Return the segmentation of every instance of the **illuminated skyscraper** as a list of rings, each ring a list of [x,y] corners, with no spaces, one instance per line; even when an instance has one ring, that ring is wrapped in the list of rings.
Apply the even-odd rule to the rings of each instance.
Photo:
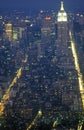
[[[65,12],[63,2],[61,2],[61,6],[60,10],[57,15],[57,30],[58,36],[56,46],[57,49],[56,50],[57,54],[56,52],[57,60],[57,65],[62,71],[63,69],[63,71],[66,76],[66,78],[61,81],[60,79],[60,84],[65,83],[61,86],[58,87],[62,87],[63,91],[62,89],[62,105],[66,105],[70,110],[76,110],[80,109],[80,105],[78,105],[79,103],[80,97],[78,95],[79,92],[78,87],[78,79],[77,72],[75,68],[73,55],[72,54],[71,45],[69,41],[69,37],[68,20],[67,13]]]
[[[18,27],[14,27],[13,30],[13,39],[14,41],[18,41],[19,39],[19,28]]]
[[[9,41],[12,41],[12,24],[11,23],[7,23],[6,25],[5,23],[5,32],[7,37]]]
[[[59,12],[58,13],[57,18],[58,32],[58,40],[59,44],[63,45],[63,46],[67,44],[67,40],[68,36],[67,38],[68,32],[67,34],[68,29],[67,24],[68,20],[67,17],[67,13],[65,12],[63,2],[61,2],[61,7]]]
[[[66,69],[68,68],[72,69],[70,68],[74,68],[74,65],[72,53],[70,48],[70,44],[68,38],[69,40],[68,26],[68,22],[67,13],[65,12],[63,2],[61,2],[61,6],[60,10],[57,15],[57,32],[58,36],[57,41],[57,55],[61,56],[60,57],[59,62],[59,67]]]

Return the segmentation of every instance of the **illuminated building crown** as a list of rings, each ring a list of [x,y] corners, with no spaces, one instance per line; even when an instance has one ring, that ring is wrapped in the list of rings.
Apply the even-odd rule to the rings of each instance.
[[[67,22],[67,14],[64,9],[63,1],[61,1],[61,7],[59,13],[58,11],[57,20],[59,22]]]

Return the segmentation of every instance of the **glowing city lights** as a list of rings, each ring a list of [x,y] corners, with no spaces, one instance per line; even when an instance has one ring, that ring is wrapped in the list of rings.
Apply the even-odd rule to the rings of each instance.
[[[58,17],[57,21],[60,22],[67,22],[67,15],[64,9],[64,6],[62,1],[61,3],[61,7],[59,13],[58,11],[58,16],[56,17]]]
[[[45,20],[51,20],[51,17],[46,17]]]
[[[16,84],[18,79],[21,77],[22,73],[23,67],[20,67],[18,70],[16,75],[9,86],[2,98],[0,104],[0,116],[2,116],[5,108],[5,104],[8,99],[9,101],[10,95],[10,91],[12,87]],[[22,64],[23,62],[24,61],[25,64],[27,61],[27,57],[28,59],[27,55],[26,57],[23,61],[22,59]]]
[[[71,42],[71,46],[72,52],[74,58],[75,68],[76,69],[78,74],[79,88],[81,96],[83,108],[84,110],[84,91],[83,82],[83,78],[80,68],[78,59],[76,49],[75,44],[72,37],[71,30],[69,33]]]
[[[34,124],[35,124],[36,120],[42,116],[42,111],[40,109],[34,119],[28,127],[27,130],[30,130]]]
[[[3,114],[3,112],[5,108],[5,104],[8,99],[9,101],[10,95],[10,90],[15,84],[22,74],[22,66],[18,71],[16,75],[11,83],[3,96],[0,103],[0,116],[4,115]]]

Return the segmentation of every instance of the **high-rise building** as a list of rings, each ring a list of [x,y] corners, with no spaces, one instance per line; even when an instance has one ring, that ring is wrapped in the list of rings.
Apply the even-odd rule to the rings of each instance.
[[[52,50],[52,46],[54,45],[56,36],[55,31],[55,22],[53,18],[48,16],[44,18],[43,21],[41,31],[41,35],[42,47],[41,47],[43,51],[43,54],[45,54],[45,52],[51,52]]]
[[[7,23],[6,25],[5,23],[5,32],[7,37],[9,41],[12,41],[12,24],[11,23]]]
[[[60,58],[59,59],[59,67],[66,68],[66,69],[69,68],[74,68],[74,65],[73,58],[70,46],[69,40],[67,39],[69,39],[68,34],[68,22],[67,13],[65,12],[63,2],[61,2],[61,7],[59,13],[58,11],[57,20],[57,36],[58,34],[57,43],[57,54]],[[71,58],[68,58],[69,57]]]
[[[13,39],[14,41],[18,41],[19,39],[19,28],[17,27],[13,27]]]
[[[50,43],[51,44],[52,39],[55,38],[55,22],[53,18],[47,16],[47,17],[44,18],[42,25],[41,32],[42,42],[46,44],[46,43],[49,44]]]
[[[58,11],[57,20],[57,27],[58,35],[56,47],[57,64],[58,67],[62,70],[63,70],[63,71],[66,76],[67,77],[62,80],[62,82],[60,79],[60,85],[63,81],[64,83],[62,87],[62,105],[68,106],[70,110],[75,110],[80,108],[79,99],[80,101],[79,97],[80,99],[78,92],[79,94],[78,85],[78,76],[75,68],[73,55],[72,54],[71,45],[69,41],[69,37],[68,20],[67,13],[65,12],[63,2],[61,2],[61,7],[59,13]],[[76,104],[74,103],[77,102]]]
[[[58,11],[57,19],[58,33],[58,37],[59,47],[61,43],[61,47],[62,45],[65,46],[66,46],[67,42],[68,38],[67,40],[68,36],[67,38],[68,32],[68,28],[67,24],[68,20],[67,17],[67,13],[65,12],[63,2],[61,2],[61,7],[59,13]]]

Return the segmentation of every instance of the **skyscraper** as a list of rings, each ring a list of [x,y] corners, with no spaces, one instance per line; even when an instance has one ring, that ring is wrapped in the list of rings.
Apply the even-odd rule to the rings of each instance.
[[[41,31],[41,36],[42,44],[41,44],[43,48],[42,50],[44,50],[43,54],[45,54],[45,52],[49,53],[53,51],[52,50],[55,40],[55,34],[56,36],[55,31],[55,22],[53,18],[48,16],[44,18],[43,21]]]
[[[7,37],[9,41],[12,41],[12,24],[11,23],[7,23],[5,26],[5,32]]]
[[[68,22],[67,13],[65,12],[63,2],[61,2],[61,6],[60,10],[57,15],[57,36],[58,34],[57,41],[57,46],[56,44],[57,50],[57,54],[59,57],[59,67],[61,67],[65,69],[70,68],[70,69],[75,67],[74,66],[73,58],[70,46],[69,39],[68,26]]]
[[[77,72],[75,68],[73,55],[72,54],[71,45],[69,41],[69,36],[68,19],[66,11],[65,13],[63,2],[61,2],[61,6],[60,10],[57,15],[57,30],[58,36],[56,44],[56,51],[57,61],[57,65],[62,71],[63,69],[63,71],[66,76],[66,78],[59,81],[61,85],[62,81],[63,82],[65,83],[61,86],[58,87],[62,87],[62,105],[68,106],[69,109],[74,110],[78,110],[80,107],[79,103],[78,103],[80,99],[79,100],[78,92],[79,94],[78,85],[78,77]]]
[[[58,11],[57,20],[58,30],[58,34],[59,44],[63,43],[62,44],[63,46],[67,44],[67,37],[68,33],[66,32],[68,31],[67,28],[68,30],[67,24],[68,20],[67,17],[67,13],[65,12],[63,2],[61,2],[61,7],[59,13]]]

